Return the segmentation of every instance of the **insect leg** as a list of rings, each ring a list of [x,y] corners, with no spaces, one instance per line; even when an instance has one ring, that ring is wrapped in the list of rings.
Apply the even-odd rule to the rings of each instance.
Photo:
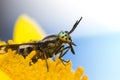
[[[29,65],[32,65],[32,63],[36,63],[40,57],[39,53],[41,52],[36,52],[36,54],[31,58],[32,62],[29,62]]]
[[[70,60],[67,61],[63,59],[62,58],[69,50],[70,49],[70,46],[66,47],[65,48],[63,47],[63,49],[60,51],[60,55],[59,58],[65,66],[64,62],[68,63]],[[65,51],[64,54],[63,51]],[[66,51],[65,50],[66,50]]]
[[[56,49],[54,53],[55,53],[55,54],[52,59],[54,62],[55,60],[56,56],[60,51],[62,47],[63,49],[64,45],[61,46],[57,49]]]
[[[64,49],[64,45],[63,45],[57,49],[55,53],[56,56],[59,52],[60,52],[63,47]]]
[[[67,53],[70,48],[70,46],[68,46],[64,48],[63,46],[63,49],[61,51],[60,57],[62,57]],[[66,51],[64,53],[63,52],[65,49]],[[67,49],[68,50],[66,50],[66,49]]]
[[[45,59],[47,70],[48,73],[49,69],[47,59],[46,53],[43,51],[43,54]]]
[[[32,62],[31,62],[29,62],[29,66],[30,64],[31,66],[33,61],[33,63],[36,63],[40,57],[40,59],[44,59],[46,63],[47,71],[48,73],[49,69],[47,61],[47,57],[45,51],[41,50],[40,51],[36,51],[38,52],[31,58]]]

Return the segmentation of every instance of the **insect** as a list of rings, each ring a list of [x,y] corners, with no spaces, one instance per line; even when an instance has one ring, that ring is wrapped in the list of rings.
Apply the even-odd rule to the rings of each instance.
[[[7,49],[11,48],[12,50],[16,50],[16,54],[17,53],[21,54],[24,58],[33,50],[37,51],[36,52],[36,53],[31,59],[33,63],[36,63],[37,62],[39,58],[45,60],[47,69],[48,72],[49,70],[49,69],[47,61],[48,58],[51,58],[56,55],[59,54],[59,58],[63,63],[65,62],[69,62],[69,59],[68,61],[61,58],[69,51],[70,49],[72,53],[75,54],[75,52],[73,48],[73,46],[77,46],[76,45],[73,41],[72,43],[72,39],[70,35],[76,28],[79,23],[82,19],[82,16],[80,19],[76,21],[76,22],[73,26],[73,28],[69,31],[61,31],[60,33],[52,35],[47,36],[41,40],[39,41],[34,41],[27,43],[16,44],[6,45],[1,45],[0,48],[5,47],[5,51],[7,51]],[[68,44],[68,46],[65,46],[65,44]],[[31,61],[29,64],[32,65]]]

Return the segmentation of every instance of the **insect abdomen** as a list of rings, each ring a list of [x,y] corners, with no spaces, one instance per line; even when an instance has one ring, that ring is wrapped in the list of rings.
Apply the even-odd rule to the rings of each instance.
[[[33,46],[29,45],[23,45],[19,46],[19,47],[17,51],[17,53],[21,54],[24,58],[33,50],[34,50]]]

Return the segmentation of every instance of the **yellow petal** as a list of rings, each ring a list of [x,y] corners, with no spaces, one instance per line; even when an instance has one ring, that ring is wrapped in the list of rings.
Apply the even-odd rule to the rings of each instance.
[[[84,75],[82,79],[83,80],[88,80],[88,76],[86,75]]]
[[[29,65],[30,58],[37,52],[33,51],[26,57],[26,59],[23,58],[22,55],[15,54],[13,50],[12,52],[10,48],[7,53],[5,55],[1,55],[0,62],[0,70],[2,70],[6,74],[13,80],[88,80],[88,76],[86,75],[84,76],[83,74],[84,70],[82,67],[77,68],[77,70],[75,72],[71,70],[72,62],[66,63],[66,65],[65,65],[61,62],[59,58],[58,58],[54,61],[50,60],[52,59],[47,59],[48,64],[49,68],[49,72],[47,72],[47,68],[46,65],[45,60],[40,59],[34,64],[30,66]],[[2,80],[1,78],[0,80]],[[83,78],[82,76],[83,75]]]
[[[13,40],[8,40],[8,44],[14,44]]]
[[[2,71],[0,69],[0,80],[13,80],[11,78]]]
[[[14,30],[13,35],[13,39],[15,43],[22,43],[29,42],[35,40],[40,40],[44,38],[45,34],[38,24],[31,18],[28,16],[24,14],[22,15],[17,19]]]

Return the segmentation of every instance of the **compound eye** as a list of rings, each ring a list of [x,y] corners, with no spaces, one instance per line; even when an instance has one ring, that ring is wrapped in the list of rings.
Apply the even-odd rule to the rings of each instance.
[[[69,39],[70,40],[71,40],[70,36]]]
[[[64,38],[64,36],[61,37]]]
[[[68,31],[65,31],[65,33],[68,33]]]
[[[64,34],[64,32],[61,33]]]
[[[65,38],[66,40],[67,42],[67,38]]]
[[[67,34],[64,35],[67,36]]]

